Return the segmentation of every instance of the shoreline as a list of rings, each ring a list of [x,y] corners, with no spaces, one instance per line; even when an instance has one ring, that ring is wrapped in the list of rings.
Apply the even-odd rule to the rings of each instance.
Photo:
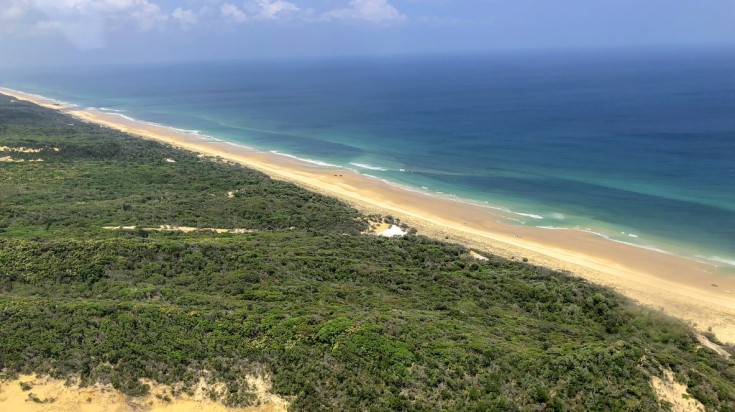
[[[397,185],[347,169],[302,161],[289,155],[267,152],[182,130],[135,120],[112,112],[89,110],[43,97],[0,87],[0,93],[66,113],[82,121],[93,123],[205,155],[222,158],[262,172],[276,179],[285,180],[314,191],[338,198],[365,213],[391,214],[428,237],[462,244],[477,250],[490,252],[506,258],[527,259],[532,264],[565,271],[598,284],[610,287],[633,300],[689,322],[701,331],[712,330],[720,340],[735,344],[735,278],[718,273],[714,265],[605,238],[580,230],[547,230],[527,226],[519,227],[502,223],[501,213],[490,208],[418,191],[405,189]]]
[[[218,142],[268,155],[272,154],[321,167],[353,172],[366,178],[375,179],[396,188],[486,209],[500,220],[500,224],[511,227],[527,227],[548,230],[577,232],[592,235],[609,241],[679,257],[701,263],[717,269],[720,274],[727,276],[735,275],[735,256],[725,255],[718,251],[693,250],[691,244],[677,242],[677,240],[628,232],[632,228],[620,227],[604,222],[587,222],[564,226],[565,215],[559,212],[547,213],[532,211],[519,211],[515,207],[524,208],[518,205],[511,207],[501,204],[495,204],[488,201],[430,189],[424,186],[419,187],[415,183],[403,182],[370,174],[371,171],[388,171],[384,168],[360,163],[338,164],[294,155],[269,148],[250,146],[246,143],[224,139],[203,133],[199,130],[187,129],[131,117],[126,114],[127,110],[114,109],[76,104],[41,95],[0,86],[0,92],[5,90],[8,95],[15,94],[50,108],[67,112],[83,112],[105,116],[120,117],[126,122],[145,125],[156,129],[161,128],[179,135],[198,138],[205,141]],[[642,235],[647,239],[646,243],[637,242]],[[561,221],[556,221],[554,215],[561,215]]]

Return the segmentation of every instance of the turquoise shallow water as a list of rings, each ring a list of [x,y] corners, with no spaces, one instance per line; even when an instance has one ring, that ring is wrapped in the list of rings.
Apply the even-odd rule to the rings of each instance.
[[[735,266],[735,53],[695,51],[645,53],[620,51],[615,53],[501,54],[161,65],[0,71],[0,85],[40,94],[86,106],[103,108],[139,119],[197,131],[226,140],[350,168],[405,186],[506,209],[509,224],[586,229],[614,239]]]

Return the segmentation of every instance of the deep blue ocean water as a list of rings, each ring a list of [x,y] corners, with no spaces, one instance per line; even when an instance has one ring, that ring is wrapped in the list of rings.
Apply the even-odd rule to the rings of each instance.
[[[616,240],[735,264],[735,52],[716,51],[616,52],[511,53],[409,57],[383,57],[71,68],[0,71],[0,85],[87,106],[117,110],[133,118],[196,131],[230,141],[350,168],[406,186],[509,210],[509,224],[588,229]]]

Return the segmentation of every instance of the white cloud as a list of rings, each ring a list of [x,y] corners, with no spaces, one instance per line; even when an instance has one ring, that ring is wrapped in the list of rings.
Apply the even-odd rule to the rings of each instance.
[[[236,23],[248,21],[270,21],[291,18],[307,21],[359,20],[376,23],[390,23],[404,21],[407,17],[386,0],[329,0],[321,4],[328,4],[339,1],[343,2],[344,6],[325,11],[318,11],[310,7],[302,8],[299,4],[311,4],[306,0],[192,0],[187,4],[200,4],[198,13],[195,8],[174,7],[182,3],[174,2],[167,3],[172,9],[164,10],[159,6],[164,0],[0,0],[0,34],[29,35],[49,35],[61,33],[71,43],[81,50],[104,47],[107,36],[112,32],[126,30],[162,30],[172,27],[188,29],[196,25],[207,27],[225,20]]]
[[[406,16],[401,13],[386,0],[350,0],[348,8],[336,9],[329,11],[323,15],[325,19],[330,19],[363,20],[378,23],[396,22],[405,20]]]
[[[160,21],[166,19],[157,4],[149,0],[9,0],[19,7],[28,10],[36,10],[50,17],[57,16],[72,17],[76,16],[97,17],[104,18],[108,17],[117,18],[131,17],[145,25],[152,21]]]
[[[426,16],[422,16],[418,18],[418,22],[424,23],[435,26],[454,26],[462,24],[466,24],[469,22],[460,18],[452,17],[448,17]]]
[[[188,28],[196,24],[198,19],[197,15],[192,10],[188,9],[176,8],[172,13],[172,18],[179,23],[182,28]]]
[[[132,11],[131,15],[138,23],[143,30],[149,30],[155,28],[162,28],[162,25],[168,20],[168,16],[165,15],[157,4],[151,3],[146,0],[130,0],[131,1],[135,1],[136,7]],[[129,0],[107,0],[107,2],[113,3],[116,2],[124,2]],[[127,13],[132,10],[126,9]]]
[[[0,15],[0,22],[4,31],[19,34],[35,34],[52,31],[61,32],[72,44],[81,49],[90,49],[104,47],[107,32],[132,24],[142,30],[161,29],[169,18],[163,13],[158,5],[150,0],[2,0],[6,5]]]
[[[268,0],[259,0],[259,1],[251,3],[251,7],[256,10],[256,14],[259,18],[270,19],[275,19],[291,12],[296,12],[301,9],[296,4],[281,0],[277,0],[272,2]]]
[[[240,9],[236,6],[229,3],[225,3],[220,6],[220,10],[221,16],[229,20],[233,21],[237,23],[241,23],[247,20],[247,15]]]
[[[256,0],[245,3],[242,8],[240,8],[230,3],[223,3],[220,7],[220,15],[227,20],[238,23],[244,22],[247,20],[275,20],[296,12],[301,10],[296,4],[282,0]]]
[[[56,30],[60,29],[60,25],[58,22],[52,21],[44,20],[36,23],[33,27],[36,30],[40,32],[55,30]]]
[[[25,8],[18,5],[12,5],[4,9],[0,13],[0,20],[5,21],[10,21],[18,19],[24,16],[26,12]]]
[[[0,33],[12,33],[20,20],[24,17],[26,13],[26,9],[18,5],[11,4],[9,7],[3,8],[0,12]]]

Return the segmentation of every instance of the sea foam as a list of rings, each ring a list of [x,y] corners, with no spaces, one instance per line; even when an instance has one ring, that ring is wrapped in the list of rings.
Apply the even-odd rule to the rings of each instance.
[[[515,212],[511,212],[517,215],[528,217],[535,219],[543,219],[543,217],[539,215],[535,214],[527,213]]]
[[[290,154],[282,153],[271,149],[270,153],[294,159],[299,161],[313,164],[326,167],[339,167],[339,166],[329,163],[322,161],[306,158],[298,157]]]
[[[376,171],[388,171],[388,169],[380,167],[362,163],[354,163],[354,162],[349,164],[365,169]]]
[[[735,260],[725,258],[717,256],[708,256],[710,257],[698,255],[696,256],[707,260],[732,266],[735,266]]]

